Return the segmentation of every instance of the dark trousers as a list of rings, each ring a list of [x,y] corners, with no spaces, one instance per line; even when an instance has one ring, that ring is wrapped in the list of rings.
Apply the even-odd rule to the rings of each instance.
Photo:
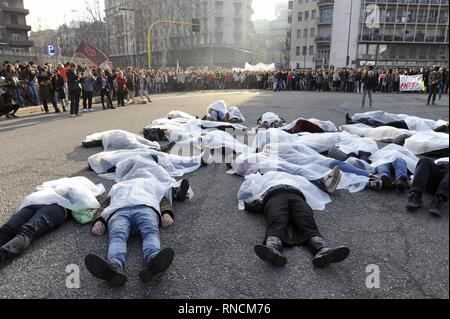
[[[272,236],[280,238],[283,242],[289,245],[302,245],[311,238],[317,236],[321,236],[316,225],[312,209],[299,194],[291,193],[285,191],[276,193],[265,199],[264,210],[267,226],[266,235],[266,239]],[[292,225],[292,237],[288,233],[288,227]]]
[[[434,104],[436,100],[437,94],[437,84],[435,84],[430,86],[430,92],[428,98],[428,105],[430,102],[432,98],[432,103]]]
[[[83,91],[83,108],[86,109],[92,109],[93,93],[94,92],[91,92]]]
[[[51,231],[59,227],[65,220],[65,212],[64,208],[56,204],[50,205],[37,205],[25,207],[11,217],[9,221],[0,228],[0,246],[3,246],[13,239],[18,234],[23,233],[35,239],[42,236]]]
[[[103,109],[107,108],[106,107],[110,108],[114,105],[113,104],[111,96],[111,93],[104,89],[102,89],[100,93],[101,95],[101,101]],[[107,98],[107,103],[105,108],[105,106],[105,95]]]
[[[125,92],[121,90],[118,90],[117,93],[117,102],[119,107],[125,105]]]
[[[414,177],[412,188],[412,190],[417,192],[422,193],[426,192],[437,196],[441,196],[447,200],[448,200],[449,188],[449,170],[448,165],[444,166],[440,166],[436,165],[432,159],[428,158],[422,158],[418,163]]]
[[[78,115],[79,111],[80,99],[80,92],[78,91],[73,91],[75,92],[70,92],[70,98],[71,102],[70,107],[70,114],[73,115]]]
[[[45,98],[41,98],[45,112],[49,112],[48,106],[48,102],[49,100]],[[50,100],[52,104],[54,109],[58,112],[59,111],[56,100],[54,97],[51,97]]]

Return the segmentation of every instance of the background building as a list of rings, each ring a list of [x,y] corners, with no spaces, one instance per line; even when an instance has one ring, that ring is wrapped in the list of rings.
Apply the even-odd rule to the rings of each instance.
[[[318,15],[318,3],[321,0],[292,0],[288,2],[292,12],[289,21],[291,25],[291,31],[288,37],[290,37],[290,64],[291,68],[315,68],[315,63],[316,43]]]
[[[409,67],[422,67],[436,64],[448,65],[449,0],[317,0],[293,0],[292,5],[291,46],[291,67],[352,67],[368,65],[375,65],[381,67],[392,66]],[[309,40],[303,36],[308,33],[305,29],[311,29],[314,23],[317,28],[313,45],[313,37],[310,30]],[[305,13],[310,19],[315,9],[318,14],[315,23],[305,21]],[[312,46],[314,46],[315,55],[308,54]]]
[[[288,22],[290,11],[288,7],[289,1],[285,0],[276,4],[275,19],[270,21],[266,19],[258,20],[254,21],[254,26],[256,41],[258,43],[257,50],[260,54],[258,62],[262,62],[268,64],[275,63],[279,67],[284,67],[289,64],[290,48],[290,41],[287,41],[286,36],[290,31],[290,26]]]
[[[200,33],[193,33],[190,26],[180,26],[165,24],[156,27],[152,33],[152,57],[153,65],[158,67],[177,66],[177,60],[182,67],[191,66],[219,66],[228,67],[243,66],[246,61],[256,60],[258,55],[253,52],[253,31],[251,0],[225,0],[217,1],[195,0],[136,0],[132,1],[116,0],[105,0],[105,4],[110,56],[115,65],[126,65],[137,64],[142,66],[147,65],[147,32],[150,25],[158,20],[172,20],[192,23],[192,19],[200,19]]]
[[[28,32],[31,31],[31,27],[26,24],[26,17],[30,12],[24,8],[23,0],[0,0],[0,54],[27,54],[30,48],[33,44],[28,37]]]

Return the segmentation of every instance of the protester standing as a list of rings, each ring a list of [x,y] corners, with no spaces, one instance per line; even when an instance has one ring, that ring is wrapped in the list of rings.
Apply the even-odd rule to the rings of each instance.
[[[93,93],[94,95],[96,79],[93,76],[91,71],[90,70],[86,70],[82,79],[81,80],[83,91],[83,112],[90,111],[92,111]]]
[[[81,92],[81,88],[80,79],[76,73],[75,72],[78,66],[74,63],[70,63],[70,70],[67,72],[68,88],[71,102],[70,107],[70,115],[71,117],[75,117],[80,116],[79,113],[79,108]]]

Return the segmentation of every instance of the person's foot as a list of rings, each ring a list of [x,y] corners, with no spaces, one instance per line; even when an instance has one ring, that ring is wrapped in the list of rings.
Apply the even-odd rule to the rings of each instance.
[[[382,180],[377,176],[370,176],[369,179],[367,186],[367,188],[373,189],[376,190],[381,190],[383,186]]]
[[[346,124],[352,124],[352,120],[349,114],[347,113],[345,117],[346,119]]]
[[[350,249],[347,247],[342,246],[342,247],[333,248],[329,248],[325,247],[319,250],[315,255],[313,259],[313,265],[318,268],[323,268],[333,263],[339,263],[343,261],[348,257],[350,253]]]
[[[211,151],[209,149],[205,149],[205,150],[201,158],[201,166],[208,166],[211,162]]]
[[[76,114],[72,114],[71,113],[70,118],[74,118],[78,116],[74,115]]]
[[[426,105],[428,105],[426,106],[430,105],[429,101]]]
[[[331,194],[335,193],[340,182],[341,181],[342,173],[339,167],[336,166],[329,174],[330,175],[326,176],[323,180],[323,183],[327,190],[329,194]]]
[[[402,177],[401,176],[397,182],[396,181],[396,186],[397,190],[402,191],[402,192],[408,189],[409,187],[409,185],[407,177],[403,176]]]
[[[436,105],[435,101],[434,103],[433,101],[432,105]]]
[[[109,282],[113,287],[120,287],[124,285],[127,281],[127,277],[124,273],[119,265],[113,262],[107,261],[100,257],[92,254],[90,254],[85,257],[85,263],[86,267],[91,274],[95,277]]]
[[[436,196],[433,200],[431,204],[430,212],[433,216],[437,217],[441,217],[444,212],[444,208],[445,200],[440,196]]]
[[[328,152],[328,156],[332,158],[343,162],[347,160],[350,157],[342,151],[337,147],[333,146],[335,147],[330,148]]]
[[[166,248],[157,254],[151,257],[150,258],[146,266],[141,270],[139,274],[139,278],[144,282],[149,282],[153,279],[155,275],[165,272],[169,268],[173,261],[175,253],[172,248]]]
[[[172,142],[167,145],[162,147],[161,148],[161,152],[168,153],[169,153],[176,144],[176,142]],[[154,139],[153,141],[155,141]]]
[[[88,112],[88,110],[87,109],[83,109],[82,112]]]
[[[82,117],[82,115],[80,114],[76,114],[76,117]]]
[[[386,175],[382,175],[384,176],[381,176],[381,180],[383,185],[383,188],[390,190],[394,190],[395,188],[394,182],[393,182],[392,178]]]
[[[186,200],[190,185],[187,179],[183,179],[179,187],[175,189],[174,195],[174,199],[177,201],[182,201]]]
[[[61,111],[59,109],[55,109],[55,113],[60,113]]]
[[[281,239],[274,237],[268,237],[265,245],[261,244],[255,246],[254,248],[255,252],[259,259],[269,263],[277,267],[283,267],[287,264],[287,260],[281,253],[283,246]]]
[[[407,209],[411,211],[416,210],[422,207],[423,206],[422,195],[421,193],[415,191],[411,191],[408,196],[408,200],[406,206]]]
[[[433,131],[438,132],[444,132],[448,131],[449,127],[447,125],[443,125],[438,127]]]

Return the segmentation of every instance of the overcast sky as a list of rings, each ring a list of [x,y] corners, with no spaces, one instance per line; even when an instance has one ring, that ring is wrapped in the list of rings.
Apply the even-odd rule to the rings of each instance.
[[[32,26],[33,30],[52,28],[54,29],[65,23],[65,19],[68,23],[74,20],[82,20],[85,16],[85,9],[84,0],[24,0],[25,7],[30,10],[30,14],[27,18],[27,22]],[[253,3],[255,14],[252,19],[274,19],[275,3],[280,0],[253,0]],[[96,0],[85,0],[92,4]],[[100,0],[101,7],[104,5],[104,1]]]

